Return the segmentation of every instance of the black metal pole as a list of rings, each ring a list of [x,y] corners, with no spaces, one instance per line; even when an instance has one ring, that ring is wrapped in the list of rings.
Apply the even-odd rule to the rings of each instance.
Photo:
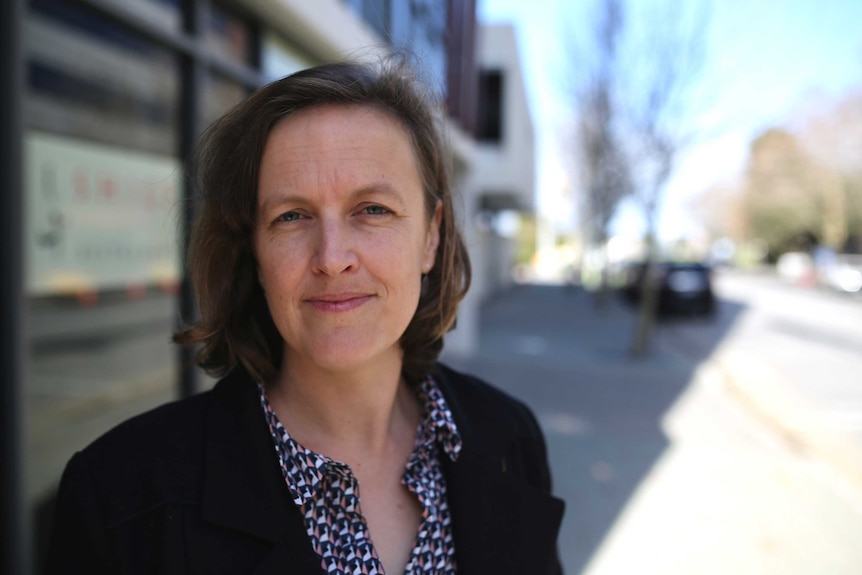
[[[202,127],[201,104],[205,71],[200,59],[184,53],[181,64],[180,157],[189,166],[189,160]],[[195,190],[189,173],[183,180],[182,195],[182,217],[180,250],[181,264],[181,278],[178,308],[181,322],[191,322],[197,318],[197,310],[189,277],[187,257],[191,227],[195,212]],[[179,350],[179,391],[181,397],[187,397],[199,391],[199,373],[194,364],[194,350],[182,345]],[[194,42],[203,42],[203,29],[208,8],[208,0],[186,0],[183,5],[185,30]]]
[[[24,0],[4,0],[0,5],[0,75],[3,79],[0,94],[0,193],[0,321],[0,392],[3,398],[0,404],[1,454],[0,489],[2,521],[2,556],[0,560],[0,572],[12,575],[27,575],[31,572],[30,557],[30,527],[28,519],[28,503],[23,488],[24,458],[25,404],[24,400],[25,324],[26,302],[23,285],[24,205],[22,148],[23,136],[22,106],[24,86],[24,63],[21,31],[24,13]]]

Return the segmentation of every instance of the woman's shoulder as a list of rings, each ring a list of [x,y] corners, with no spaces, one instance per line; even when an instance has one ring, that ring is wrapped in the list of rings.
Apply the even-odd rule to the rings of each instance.
[[[246,404],[254,400],[253,385],[230,375],[218,382],[214,388],[186,398],[169,402],[121,422],[74,455],[75,467],[91,469],[96,481],[117,482],[128,481],[135,484],[147,478],[170,483],[185,480],[195,481],[203,464],[210,418],[222,415],[213,413],[222,406],[229,410],[232,402],[236,403],[235,394],[246,396]]]
[[[244,381],[231,374],[221,380],[211,389],[183,399],[175,400],[134,416],[120,423],[105,433],[81,451],[88,459],[103,459],[116,460],[121,459],[144,460],[150,457],[157,457],[162,460],[174,452],[178,458],[186,457],[189,450],[195,450],[205,442],[208,417],[212,407],[237,401],[232,396],[238,392],[246,396],[252,396],[253,383]]]
[[[228,410],[237,393],[250,404],[254,401],[253,384],[251,390],[228,376],[217,384],[214,389],[160,406],[122,422],[76,453],[67,464],[60,486],[60,498],[72,501],[98,501],[102,519],[108,523],[122,521],[158,507],[177,503],[194,504],[202,497],[201,487],[205,473],[207,446],[213,425],[212,418],[224,416],[219,410]]]
[[[63,480],[72,491],[84,489],[100,494],[105,503],[104,512],[109,522],[128,515],[134,515],[142,509],[177,499],[195,490],[195,486],[200,484],[205,450],[205,405],[210,392],[165,404],[120,423],[74,455],[65,469]]]
[[[540,433],[536,418],[532,411],[524,402],[478,376],[459,371],[440,362],[434,375],[456,418],[496,430],[505,429],[517,435],[536,436]]]
[[[173,401],[159,406],[125,420],[106,432],[86,447],[81,452],[91,459],[113,459],[121,456],[137,460],[144,458],[151,452],[157,452],[162,455],[167,451],[181,449],[190,442],[202,436],[205,418],[206,405],[210,391],[187,398]]]
[[[438,363],[434,375],[438,382],[447,387],[451,387],[453,392],[460,396],[469,397],[480,397],[505,404],[522,404],[522,402],[491,383],[476,375],[461,371],[443,363]]]
[[[463,373],[444,365],[439,365],[434,375],[447,402],[464,443],[462,447],[485,461],[506,461],[510,475],[523,477],[527,483],[549,494],[551,482],[544,436],[533,412],[527,404],[493,385],[476,376]]]

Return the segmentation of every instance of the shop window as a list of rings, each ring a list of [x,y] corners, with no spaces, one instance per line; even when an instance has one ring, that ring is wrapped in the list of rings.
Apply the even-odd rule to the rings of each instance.
[[[23,34],[26,62],[24,161],[25,226],[22,240],[26,271],[28,376],[26,390],[26,496],[32,515],[36,555],[40,557],[52,499],[63,468],[72,455],[122,420],[176,397],[176,352],[169,338],[175,325],[176,293],[179,277],[179,193],[183,176],[179,157],[179,66],[176,54],[83,4],[69,0],[33,0],[25,18]],[[121,0],[129,6],[146,6],[153,18],[174,13],[177,3],[159,0]]]
[[[172,31],[180,31],[182,26],[181,7],[182,0],[100,0],[109,7],[113,5],[141,20]],[[70,18],[76,20],[80,17],[81,10],[76,0],[30,0],[31,7],[43,13],[50,13],[56,15],[59,19],[70,22]]]
[[[239,17],[216,4],[211,4],[204,35],[207,46],[217,53],[240,64],[247,64],[251,62],[252,50],[251,31],[249,25]]]
[[[25,103],[30,129],[122,147],[163,154],[175,155],[178,144],[179,75],[177,59],[172,53],[82,5],[54,0],[35,0],[33,11],[26,22],[25,38],[27,57],[27,96]]]

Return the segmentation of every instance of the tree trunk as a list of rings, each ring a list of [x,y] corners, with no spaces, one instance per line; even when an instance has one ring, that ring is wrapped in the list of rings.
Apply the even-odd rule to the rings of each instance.
[[[601,249],[600,247],[601,258],[599,282],[598,288],[595,293],[594,300],[594,306],[599,309],[603,310],[607,308],[609,295],[608,266],[608,244],[607,239],[603,237],[601,240]]]
[[[631,350],[631,355],[635,358],[644,358],[649,351],[651,334],[656,320],[660,287],[654,279],[654,269],[656,264],[654,254],[654,239],[653,232],[648,232],[646,240],[646,253],[643,285],[641,289],[638,314],[638,319],[634,339]]]

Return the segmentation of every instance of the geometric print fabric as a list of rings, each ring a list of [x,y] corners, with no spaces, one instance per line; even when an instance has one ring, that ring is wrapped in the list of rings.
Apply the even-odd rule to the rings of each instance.
[[[260,401],[273,441],[281,470],[293,501],[303,512],[307,533],[326,573],[342,575],[368,575],[383,574],[383,568],[369,535],[366,521],[361,512],[358,480],[347,465],[305,448],[290,437],[266,398],[265,388],[258,384]],[[422,511],[422,518],[405,572],[409,575],[453,575],[456,571],[454,542],[445,482],[440,463],[441,452],[455,462],[461,449],[462,442],[451,413],[436,382],[429,376],[418,386],[417,395],[423,410],[413,451],[405,467],[401,483],[418,498]]]

